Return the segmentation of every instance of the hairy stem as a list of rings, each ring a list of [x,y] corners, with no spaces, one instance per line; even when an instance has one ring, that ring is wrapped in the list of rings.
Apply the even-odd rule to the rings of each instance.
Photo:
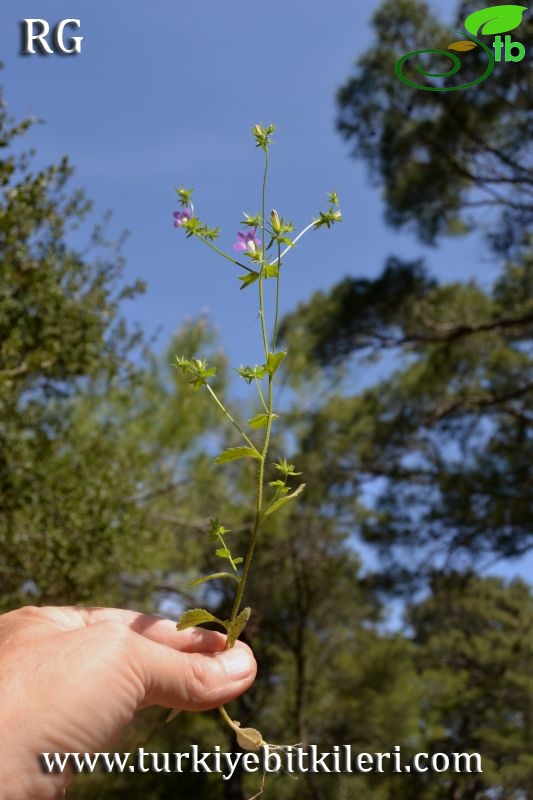
[[[273,393],[273,376],[269,375],[268,400],[268,418],[265,436],[258,473],[257,493],[256,512],[253,529],[245,559],[242,572],[232,610],[230,618],[230,624],[234,622],[239,612],[251,562],[253,557],[261,522],[264,484],[264,475],[266,458],[270,441],[272,421]]]
[[[217,404],[229,420],[238,431],[247,443],[253,450],[257,452],[257,449],[253,443],[239,425],[234,419],[219,399],[216,394],[207,382],[203,385],[205,385]]]
[[[234,258],[229,255],[220,249],[209,240],[199,234],[195,234],[197,238],[204,243],[209,247],[215,252],[227,260],[251,273],[253,270],[246,265]]]
[[[255,381],[259,396],[263,407],[266,413],[268,414],[268,407],[266,404],[261,386],[260,382],[258,378],[255,378]]]
[[[266,187],[268,168],[268,148],[265,148],[265,163],[262,188],[262,202],[261,225],[262,237],[261,241],[262,253],[262,266],[265,261],[265,209]],[[259,299],[262,337],[265,354],[266,359],[268,355],[268,339],[266,325],[264,303],[263,280],[263,266],[259,275]]]
[[[278,326],[279,304],[280,279],[281,259],[281,249],[279,239],[277,245],[278,254],[277,258],[278,272],[276,279],[275,311],[273,332],[272,347],[272,351],[275,352],[276,348],[277,330]]]

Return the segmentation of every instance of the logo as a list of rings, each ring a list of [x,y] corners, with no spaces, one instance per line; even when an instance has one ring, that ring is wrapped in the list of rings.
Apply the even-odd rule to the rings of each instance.
[[[510,35],[501,36],[515,29],[521,24],[523,13],[527,8],[520,5],[499,5],[476,11],[467,17],[464,24],[467,32],[457,31],[464,39],[454,42],[448,46],[448,50],[430,49],[417,50],[402,56],[396,63],[395,71],[398,78],[410,87],[428,91],[455,91],[468,88],[482,82],[492,73],[496,62],[519,62],[525,57],[525,47],[522,43],[513,41]],[[428,53],[441,55],[451,59],[454,64],[449,71],[440,73],[427,72],[420,62],[417,67],[418,73],[424,77],[443,79],[455,75],[460,69],[462,65],[458,56],[450,51],[469,52],[480,46],[484,50],[488,59],[487,67],[481,76],[465,84],[448,86],[429,86],[416,83],[408,78],[403,72],[404,63],[412,57]],[[480,35],[496,35],[491,48],[476,36]]]
[[[28,18],[21,21],[22,46],[21,55],[51,55],[55,52],[64,55],[79,54],[81,50],[81,43],[84,36],[70,36],[70,47],[65,41],[65,27],[80,28],[80,19],[61,19],[54,28],[50,43],[46,37],[51,33],[50,25],[46,19],[34,18]]]

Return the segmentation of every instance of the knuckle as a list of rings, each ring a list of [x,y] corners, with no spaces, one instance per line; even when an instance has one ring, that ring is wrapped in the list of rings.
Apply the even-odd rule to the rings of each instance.
[[[43,608],[33,605],[26,605],[10,613],[18,616],[32,618],[42,618],[43,614]]]
[[[98,633],[103,637],[111,644],[115,644],[119,648],[125,647],[130,637],[130,631],[128,627],[117,621],[113,620],[106,620],[98,623],[93,627],[98,629]]]

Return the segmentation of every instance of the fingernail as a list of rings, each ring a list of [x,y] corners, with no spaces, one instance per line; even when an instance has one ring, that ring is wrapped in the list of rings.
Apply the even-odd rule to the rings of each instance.
[[[243,648],[239,647],[224,651],[221,655],[226,669],[230,677],[234,680],[240,680],[249,676],[252,670],[252,664],[248,652]]]

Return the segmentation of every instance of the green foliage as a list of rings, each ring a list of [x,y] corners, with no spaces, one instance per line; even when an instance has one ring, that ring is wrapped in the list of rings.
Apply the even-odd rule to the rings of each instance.
[[[256,146],[262,148],[266,154],[268,150],[268,146],[272,143],[272,135],[276,129],[276,125],[270,124],[267,127],[257,124],[252,127],[252,135],[256,142]]]
[[[279,331],[289,345],[298,342],[305,355],[333,375],[333,367],[345,366],[345,387],[349,380],[348,366],[367,370],[366,364],[378,363],[364,392],[337,392],[307,423],[302,449],[321,449],[325,465],[317,463],[309,491],[325,480],[338,513],[345,513],[362,536],[380,549],[381,581],[388,587],[405,579],[424,580],[430,569],[452,563],[478,564],[495,556],[518,557],[531,547],[531,436],[533,369],[531,338],[533,331],[533,253],[530,239],[532,168],[528,136],[532,109],[531,72],[523,62],[501,63],[497,75],[472,90],[451,95],[407,89],[395,76],[394,65],[403,52],[447,46],[449,33],[424,3],[404,0],[400,3],[384,2],[374,15],[375,42],[361,57],[352,76],[339,91],[339,129],[368,164],[375,181],[383,188],[387,220],[395,226],[411,226],[423,241],[435,243],[441,235],[476,230],[488,235],[486,243],[500,267],[493,284],[436,282],[421,261],[404,261],[392,256],[375,279],[347,277],[329,291],[318,293],[283,321]],[[526,41],[531,31],[531,17],[526,17],[515,38]],[[462,68],[468,80],[478,68],[476,54]],[[475,7],[468,2],[458,9],[458,26]],[[349,500],[355,493],[365,500],[357,504]],[[499,16],[498,6],[482,12]],[[360,362],[348,361],[356,353]]]
[[[199,389],[206,383],[206,379],[216,374],[216,367],[208,368],[206,361],[195,358],[191,359],[187,359],[176,355],[175,364],[176,368],[180,369],[185,374],[192,376],[188,382],[192,385],[195,391]]]
[[[13,125],[3,107],[0,116],[2,142],[0,220],[0,334],[0,547],[1,606],[4,610],[23,603],[84,603],[155,607],[171,587],[177,589],[192,553],[198,562],[199,547],[179,535],[174,506],[178,503],[185,518],[190,507],[208,509],[218,485],[212,474],[207,484],[202,476],[208,459],[198,446],[207,425],[215,436],[217,420],[201,396],[193,400],[174,371],[169,377],[167,354],[160,360],[148,352],[138,334],[127,329],[119,314],[121,304],[142,290],[142,285],[122,286],[120,242],[107,241],[105,224],[88,231],[89,246],[79,250],[71,245],[71,233],[89,223],[90,204],[81,192],[68,189],[72,171],[68,161],[34,172],[30,155],[15,155],[18,137],[29,127],[29,122]],[[199,320],[178,336],[171,349],[183,352],[211,346],[205,320]],[[222,385],[225,370],[219,354],[212,354],[220,373],[210,379],[216,389]]]
[[[193,189],[187,189],[183,187],[175,189],[179,199],[180,205],[183,207],[187,207],[191,205],[192,199]]]
[[[359,59],[354,72],[338,91],[338,128],[353,148],[353,153],[367,162],[376,183],[383,187],[387,221],[395,226],[412,228],[423,241],[434,243],[440,235],[467,231],[477,224],[482,225],[494,246],[506,252],[527,242],[527,232],[532,220],[531,191],[531,155],[529,145],[529,121],[532,108],[531,72],[526,58],[519,62],[500,62],[490,78],[469,91],[445,92],[422,92],[408,88],[395,76],[395,64],[403,54],[422,49],[447,49],[450,29],[460,30],[470,11],[495,18],[514,6],[498,6],[481,10],[474,2],[462,3],[453,22],[442,24],[426,3],[415,0],[388,0],[380,5],[373,18],[375,42]],[[478,48],[462,60],[459,83],[464,84],[482,74],[483,55]],[[514,37],[519,41],[530,42],[533,29],[532,15],[527,15]],[[417,76],[414,64],[412,77]]]
[[[220,228],[212,228],[203,223],[197,216],[192,216],[191,218],[184,220],[181,225],[188,239],[194,236],[209,242],[215,241],[220,235]]]
[[[245,270],[245,274],[240,276],[243,288],[258,282],[258,301],[264,362],[260,367],[241,366],[237,371],[249,386],[254,380],[263,410],[247,420],[253,430],[264,431],[263,442],[259,448],[251,441],[238,422],[206,380],[215,374],[215,369],[208,369],[205,359],[177,357],[174,366],[187,375],[193,376],[189,380],[195,390],[205,385],[216,404],[248,446],[226,448],[214,461],[220,464],[251,458],[259,462],[255,492],[255,517],[251,526],[245,558],[234,558],[225,540],[228,530],[221,526],[217,519],[212,521],[209,531],[210,540],[217,539],[221,546],[216,549],[215,556],[228,560],[237,578],[237,587],[228,622],[228,646],[232,647],[248,621],[251,608],[240,609],[260,530],[265,519],[290,501],[297,498],[305,487],[303,483],[291,493],[284,483],[290,471],[284,469],[284,481],[269,483],[275,490],[274,495],[269,501],[264,499],[266,458],[271,442],[272,424],[279,416],[273,412],[274,378],[286,355],[286,351],[276,351],[276,343],[279,308],[279,282],[283,256],[310,228],[329,227],[341,218],[337,195],[329,193],[330,208],[308,226],[293,241],[284,235],[292,230],[292,223],[287,223],[273,210],[270,215],[270,224],[266,217],[265,206],[265,194],[269,162],[269,147],[274,126],[255,125],[251,130],[257,146],[263,150],[265,156],[262,189],[262,212],[254,218],[245,214],[244,225],[251,230],[245,235],[239,232],[239,246],[244,255],[258,269],[252,269],[215,247],[199,219],[192,215],[191,192],[179,190],[180,202],[187,207],[190,216],[184,215],[177,226],[184,229],[188,237],[194,235],[222,256]],[[236,732],[238,745],[250,749],[258,749],[263,740],[262,735],[254,729],[244,729],[230,719],[225,709],[221,707],[220,712],[227,724]],[[269,278],[276,280],[273,329],[271,336],[267,330],[263,281]],[[178,627],[193,623],[196,618],[205,621],[198,609],[189,616],[182,616]],[[277,246],[277,257],[272,261],[267,260],[267,252],[275,242]],[[260,383],[265,377],[268,382],[266,398]],[[237,565],[244,561],[242,573],[238,574]],[[204,580],[222,577],[221,573],[216,573]],[[261,230],[261,240],[256,237],[256,227]],[[267,233],[270,237],[269,245],[264,242]],[[287,250],[280,251],[284,243]]]
[[[238,582],[238,577],[235,573],[223,572],[219,572],[217,573],[213,573],[209,575],[197,578],[190,582],[190,586],[194,588],[195,587],[207,582],[211,580],[215,580],[228,578]]]
[[[244,630],[250,617],[251,611],[251,607],[245,607],[238,615],[230,626],[228,631],[227,644],[228,647],[232,647],[241,634]]]
[[[228,627],[227,621],[222,621],[206,610],[197,608],[188,610],[181,615],[176,626],[178,630],[183,630],[190,627],[194,627],[202,624],[215,622],[226,628]]]
[[[402,337],[398,332],[405,318],[413,317],[417,306],[436,284],[435,280],[429,277],[421,261],[404,262],[395,257],[390,257],[381,274],[376,279],[346,277],[327,292],[320,291],[315,293],[308,302],[300,304],[296,310],[283,318],[279,335],[290,344],[297,342],[307,357],[327,366],[343,361],[354,351],[365,351],[369,348],[388,342],[394,343]]]
[[[330,229],[334,223],[342,221],[341,211],[332,207],[328,211],[324,212],[319,212],[319,217],[315,220],[314,225],[315,229],[319,229],[321,227],[325,226]]]
[[[273,376],[279,368],[282,362],[286,355],[286,351],[280,351],[276,353],[268,352],[266,362],[263,367],[267,375]]]
[[[243,275],[237,277],[242,283],[241,289],[247,288],[250,285],[258,281],[260,277],[260,273],[257,271],[252,271],[252,270]]]
[[[533,761],[527,749],[533,729],[530,705],[533,688],[533,600],[530,589],[520,580],[507,585],[497,578],[482,579],[472,575],[451,574],[434,578],[431,597],[412,609],[411,620],[418,652],[416,658],[424,692],[426,744],[433,752],[480,752],[483,759],[483,776],[447,775],[442,782],[442,797],[449,797],[453,788],[462,797],[489,796],[489,790],[498,791],[501,797],[518,798],[529,791],[533,778]]]
[[[225,559],[229,561],[235,576],[239,579],[240,577],[237,570],[237,565],[243,562],[243,558],[239,557],[235,558],[233,557],[229,548],[226,543],[225,536],[231,531],[220,524],[217,518],[211,520],[208,532],[209,541],[218,543],[222,546],[216,549],[215,554],[217,557]]]
[[[215,459],[216,463],[221,464],[244,458],[248,458],[261,459],[260,453],[255,449],[247,447],[233,447],[227,449]]]
[[[14,125],[3,104],[0,113],[0,136],[3,152],[0,168],[0,273],[0,521],[2,608],[31,599],[36,602],[84,601],[99,591],[102,597],[112,597],[117,571],[138,570],[137,552],[131,549],[125,531],[138,530],[140,544],[144,539],[142,514],[132,501],[143,475],[140,460],[131,459],[118,426],[104,416],[87,417],[93,398],[121,384],[131,386],[136,377],[129,355],[141,340],[120,321],[118,304],[142,291],[142,284],[119,288],[123,263],[120,254],[120,243],[106,241],[104,224],[97,225],[89,236],[89,246],[82,251],[70,245],[72,231],[86,223],[91,207],[82,192],[68,189],[72,170],[67,160],[32,172],[32,156],[19,154],[17,138],[29,128],[29,121]]]
[[[264,512],[264,517],[266,517],[273,513],[290,501],[298,497],[303,491],[305,487],[305,484],[301,484],[298,488],[289,494],[285,494],[283,491],[283,497],[274,497],[267,507]],[[278,489],[276,494],[279,494],[279,487]],[[284,489],[287,487],[281,487]]]
[[[284,458],[274,464],[275,468],[285,476],[283,477],[298,476],[303,473],[294,471],[295,469],[294,465],[289,463]]]
[[[261,429],[266,427],[268,423],[269,419],[275,420],[278,416],[277,414],[273,413],[272,414],[260,413],[249,419],[248,422],[251,428],[256,429]]]

